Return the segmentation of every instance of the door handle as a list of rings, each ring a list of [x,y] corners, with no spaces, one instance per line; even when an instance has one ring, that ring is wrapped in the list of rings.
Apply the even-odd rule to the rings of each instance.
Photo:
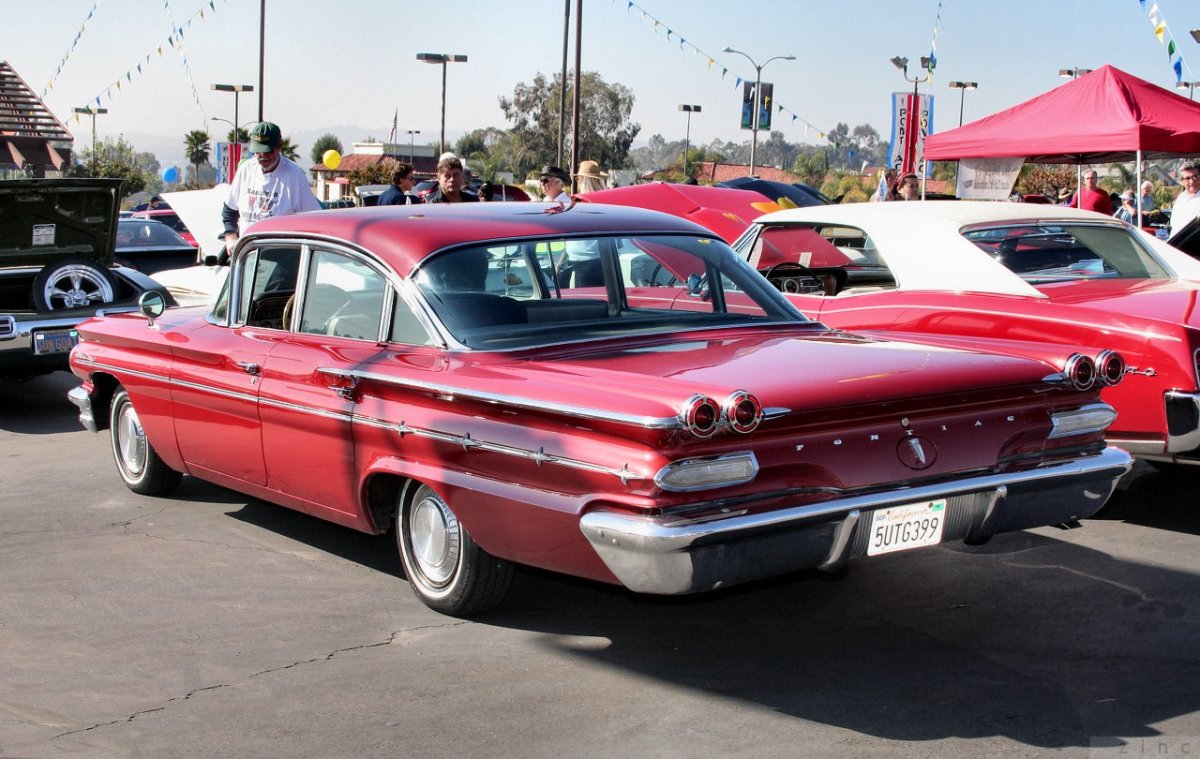
[[[260,373],[260,367],[257,363],[251,362],[242,362],[238,361],[234,364],[248,374],[257,375]]]

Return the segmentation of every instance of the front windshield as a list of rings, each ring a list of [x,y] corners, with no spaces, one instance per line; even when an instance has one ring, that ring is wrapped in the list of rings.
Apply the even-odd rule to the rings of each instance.
[[[412,276],[428,305],[457,341],[471,348],[496,349],[525,347],[615,336],[776,322],[805,323],[805,318],[724,243],[707,238],[666,235],[658,236],[602,236],[498,242],[454,249],[428,259]]]
[[[1108,225],[1053,223],[1023,223],[1019,225],[973,228],[963,233],[965,237],[1027,282],[1036,283],[1086,279],[1168,279],[1169,275],[1152,255],[1126,228]]]

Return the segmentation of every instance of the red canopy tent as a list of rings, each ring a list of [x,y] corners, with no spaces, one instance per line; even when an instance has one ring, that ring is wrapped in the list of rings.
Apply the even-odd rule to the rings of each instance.
[[[929,136],[924,151],[926,160],[955,160],[965,158],[1022,157],[1033,163],[1105,163],[1160,158],[1180,154],[1200,154],[1200,104],[1113,67],[1106,65],[1023,103],[961,127]]]

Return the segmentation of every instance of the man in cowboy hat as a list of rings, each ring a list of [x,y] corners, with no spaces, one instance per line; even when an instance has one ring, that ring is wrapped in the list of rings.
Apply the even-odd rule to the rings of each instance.
[[[562,168],[555,166],[547,165],[542,168],[540,175],[540,182],[544,200],[565,205],[571,202],[570,195],[566,193],[564,189],[571,179]]]
[[[582,193],[605,189],[607,174],[601,171],[597,162],[592,160],[584,160],[579,165],[578,172],[574,175],[578,182],[578,191]]]

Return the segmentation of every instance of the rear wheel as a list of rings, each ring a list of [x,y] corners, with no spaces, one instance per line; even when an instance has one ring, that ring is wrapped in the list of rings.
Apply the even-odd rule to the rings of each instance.
[[[503,600],[510,586],[514,570],[512,564],[492,556],[477,545],[445,501],[430,487],[422,484],[410,498],[402,494],[396,518],[396,538],[405,573],[414,591],[421,601],[434,610],[456,616],[470,615],[494,608]]]
[[[164,495],[174,490],[181,480],[181,474],[166,465],[149,442],[141,425],[139,417],[124,388],[119,388],[113,398],[110,413],[110,436],[113,453],[118,472],[129,489],[142,495]]]

